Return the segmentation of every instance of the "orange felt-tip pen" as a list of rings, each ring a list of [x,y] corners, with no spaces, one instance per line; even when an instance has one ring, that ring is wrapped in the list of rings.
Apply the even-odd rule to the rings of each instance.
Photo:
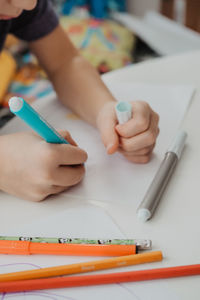
[[[113,245],[91,244],[68,244],[46,243],[33,243],[29,241],[18,241],[0,240],[0,254],[26,255],[34,254],[57,255],[85,256],[118,256],[125,255],[136,254],[137,245]]]
[[[65,288],[87,286],[106,284],[120,283],[125,282],[131,282],[151,280],[189,276],[200,275],[200,264],[195,265],[179,266],[165,268],[153,269],[141,270],[125,272],[115,273],[111,273],[92,275],[71,276],[61,277],[47,278],[28,280],[5,282],[0,282],[0,291],[1,293],[39,290],[61,288]]]
[[[56,266],[52,267],[42,268],[32,270],[20,271],[17,272],[0,274],[0,282],[13,281],[20,280],[26,280],[44,278],[52,277],[57,276],[69,275],[81,273],[90,272],[107,269],[123,267],[127,266],[140,264],[152,262],[161,261],[163,257],[161,251],[151,251],[153,252],[148,252],[135,255],[131,255],[116,257],[107,258],[102,260],[102,259],[95,261],[83,262],[67,265]]]

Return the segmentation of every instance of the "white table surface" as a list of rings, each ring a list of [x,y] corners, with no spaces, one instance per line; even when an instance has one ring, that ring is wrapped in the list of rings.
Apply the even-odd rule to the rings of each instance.
[[[200,263],[200,170],[200,92],[200,51],[194,51],[183,55],[160,58],[145,62],[106,74],[103,79],[107,82],[136,82],[168,84],[194,84],[197,90],[182,125],[188,134],[187,144],[185,148],[181,159],[165,192],[153,218],[144,224],[139,223],[136,219],[135,212],[130,211],[128,207],[125,209],[122,207],[106,207],[109,212],[127,235],[131,235],[136,231],[138,235],[145,236],[150,236],[158,248],[162,250],[166,258],[161,265],[165,264],[169,266]],[[182,299],[200,299],[200,276],[197,277],[183,278],[168,280],[170,287],[173,288]]]
[[[154,250],[162,250],[165,257],[160,267],[200,263],[200,194],[199,190],[200,182],[199,172],[200,164],[200,124],[199,120],[200,108],[200,51],[197,52],[157,59],[128,67],[107,74],[102,77],[107,82],[134,82],[172,84],[192,84],[196,86],[197,91],[185,119],[183,123],[183,127],[188,133],[188,140],[181,159],[165,192],[153,218],[149,221],[143,224],[137,220],[135,211],[130,211],[128,206],[116,204],[118,205],[100,203],[96,204],[104,208],[117,224],[127,237],[132,237],[139,238],[148,237],[153,240]],[[12,197],[12,199],[4,193],[0,193],[1,208],[0,209],[0,227],[2,232],[12,224],[24,224],[39,217],[55,213],[67,208],[78,205],[82,201],[70,199],[67,201],[61,197],[56,201],[49,200],[39,203],[32,203]],[[183,278],[171,279],[166,280],[170,288],[177,294],[178,298],[184,300],[188,299],[193,300],[200,299],[200,276]]]

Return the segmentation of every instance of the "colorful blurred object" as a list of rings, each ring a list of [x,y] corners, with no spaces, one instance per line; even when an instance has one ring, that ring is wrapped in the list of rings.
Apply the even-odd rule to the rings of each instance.
[[[86,8],[91,16],[98,19],[102,19],[108,16],[110,12],[117,11],[125,11],[126,9],[126,1],[124,0],[52,0],[52,1],[57,9],[58,13],[64,15],[72,15],[76,14],[77,9]]]
[[[33,102],[34,100],[46,97],[51,95],[55,95],[55,93],[50,83],[47,79],[44,72],[42,70],[39,66],[38,64],[30,62],[29,62],[25,64],[18,70],[13,78],[12,82],[10,84],[7,94],[4,96],[2,105],[7,108],[9,98],[13,96],[13,95],[17,96],[22,97],[29,103]]]
[[[132,50],[134,46],[135,37],[129,30],[115,22],[108,20],[99,20],[91,18],[87,19],[82,19],[71,16],[66,17],[61,17],[61,24],[70,38],[73,43],[80,51],[83,56],[95,67],[102,73],[122,67],[132,63]]]

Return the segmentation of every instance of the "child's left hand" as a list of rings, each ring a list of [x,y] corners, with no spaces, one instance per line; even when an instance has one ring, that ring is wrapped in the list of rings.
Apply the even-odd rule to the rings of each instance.
[[[137,163],[146,163],[150,160],[152,152],[156,142],[156,139],[159,133],[158,123],[159,121],[159,117],[157,113],[152,110],[148,103],[141,101],[135,101],[131,102],[133,115],[131,120],[124,124],[118,124],[116,116],[115,109],[116,102],[112,102],[105,104],[99,113],[97,120],[97,126],[100,132],[102,140],[107,150],[107,154],[112,154],[118,151],[122,153],[126,158],[132,162]]]

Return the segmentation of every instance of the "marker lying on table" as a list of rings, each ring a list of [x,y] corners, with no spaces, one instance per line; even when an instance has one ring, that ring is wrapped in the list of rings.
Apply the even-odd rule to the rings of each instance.
[[[36,269],[32,270],[21,271],[12,273],[0,274],[0,282],[12,281],[21,280],[25,280],[54,277],[54,276],[58,276],[74,274],[82,273],[100,270],[114,268],[127,266],[140,264],[152,262],[161,261],[163,257],[161,251],[155,251],[153,252],[148,252],[140,254],[116,257],[107,259],[87,262],[52,267]]]
[[[24,255],[36,254],[55,255],[88,256],[117,256],[134,254],[138,251],[136,245],[108,245],[86,244],[70,244],[48,243],[35,243],[28,241],[18,241],[0,240],[0,254]]]
[[[177,163],[181,156],[182,151],[184,147],[187,134],[183,131],[179,132],[171,146],[166,153],[164,158],[145,196],[143,200],[138,208],[137,213],[139,219],[144,222],[151,218],[160,200],[166,186],[174,170]]]
[[[200,264],[195,265],[178,266],[166,268],[152,269],[132,271],[127,272],[111,273],[94,275],[90,275],[72,276],[52,278],[39,279],[16,281],[8,282],[4,282],[0,283],[0,293],[15,292],[51,289],[60,288],[65,288],[87,286],[118,283],[127,282],[132,282],[152,280],[169,278],[173,278],[185,276],[191,276],[200,275]]]
[[[9,105],[11,112],[18,116],[20,118],[26,123],[39,135],[47,142],[50,143],[55,143],[59,144],[63,143],[68,144],[68,141],[61,136],[41,115],[37,112],[23,99],[19,97],[12,97],[9,101]]]
[[[2,240],[15,241],[30,241],[33,243],[50,243],[71,244],[92,244],[113,245],[136,245],[138,250],[150,250],[152,247],[152,241],[148,239],[94,239],[76,238],[64,237],[60,238],[50,237],[25,237],[19,236],[21,237],[11,236],[0,236],[0,241]]]

